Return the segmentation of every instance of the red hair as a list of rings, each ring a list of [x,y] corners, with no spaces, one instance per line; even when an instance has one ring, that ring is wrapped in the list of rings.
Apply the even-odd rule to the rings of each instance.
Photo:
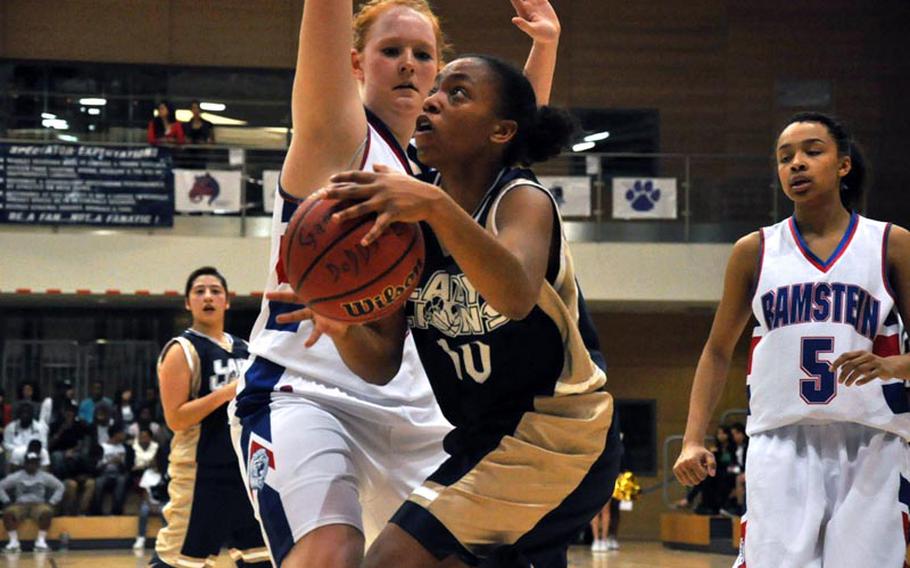
[[[395,7],[405,7],[417,12],[429,21],[433,29],[436,42],[436,58],[441,68],[445,53],[449,51],[450,47],[441,28],[440,21],[426,0],[368,0],[361,5],[353,20],[353,46],[356,51],[362,52],[365,46],[368,33],[372,26],[382,14]]]

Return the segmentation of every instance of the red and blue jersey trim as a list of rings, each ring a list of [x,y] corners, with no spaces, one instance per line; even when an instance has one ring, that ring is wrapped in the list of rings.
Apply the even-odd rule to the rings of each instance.
[[[888,244],[890,232],[892,228],[892,223],[887,223],[883,232],[882,251],[882,256],[881,263],[883,284],[886,290],[897,305],[897,296],[890,282],[888,267],[888,262],[887,258],[888,254]]]
[[[828,259],[824,261],[812,252],[801,234],[795,221],[795,217],[790,217],[788,223],[791,233],[798,248],[808,262],[823,272],[828,272],[844,253],[855,235],[858,224],[858,214],[853,211],[848,226],[840,242]]]
[[[373,112],[365,108],[368,123],[375,129],[383,140],[388,144],[406,172],[413,177],[414,173],[411,167],[410,161],[405,151],[398,142],[386,124]]]

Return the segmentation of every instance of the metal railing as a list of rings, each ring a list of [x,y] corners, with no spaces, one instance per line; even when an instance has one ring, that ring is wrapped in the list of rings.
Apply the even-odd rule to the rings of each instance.
[[[117,388],[132,388],[136,395],[144,393],[147,388],[156,386],[155,375],[159,345],[152,341],[119,340],[115,341],[100,340],[84,343],[71,340],[23,340],[9,339],[4,342],[0,364],[0,384],[6,392],[7,400],[13,400],[20,384],[30,382],[36,385],[43,397],[54,394],[56,383],[61,380],[72,380],[78,399],[87,396],[89,384],[97,379],[105,384],[105,394],[111,396]]]
[[[573,241],[660,242],[731,242],[761,226],[771,224],[790,214],[787,200],[779,200],[771,166],[766,156],[710,154],[655,153],[567,153],[533,168],[539,176],[586,176],[590,180],[589,213],[584,215],[565,215],[567,235]],[[214,216],[238,219],[224,224],[224,236],[244,236],[268,226],[265,193],[275,189],[262,186],[263,171],[280,169],[286,150],[214,145],[186,145],[171,147],[174,168],[218,170],[240,170],[243,179],[241,212]],[[614,199],[613,178],[674,178],[677,183],[677,217],[673,218],[628,221],[614,217]],[[46,143],[16,139],[0,139],[8,143]],[[243,149],[241,162],[237,163],[237,153],[231,158],[232,150]],[[588,164],[597,163],[596,172],[588,174]]]

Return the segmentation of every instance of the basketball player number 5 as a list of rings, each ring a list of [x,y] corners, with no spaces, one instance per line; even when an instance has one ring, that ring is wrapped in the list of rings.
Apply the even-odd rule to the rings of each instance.
[[[804,337],[801,341],[801,369],[809,378],[800,378],[800,396],[808,404],[828,404],[836,395],[836,373],[832,370],[830,361],[819,360],[819,354],[833,353],[834,337]]]

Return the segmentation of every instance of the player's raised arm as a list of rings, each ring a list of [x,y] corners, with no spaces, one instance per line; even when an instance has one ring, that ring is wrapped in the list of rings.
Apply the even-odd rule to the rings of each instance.
[[[523,71],[534,89],[538,105],[541,106],[549,104],[556,64],[559,39],[561,32],[561,25],[554,9],[548,0],[510,0],[517,14],[512,19],[513,24],[534,40]]]
[[[323,184],[330,174],[348,166],[366,136],[367,124],[356,81],[351,70],[352,46],[352,0],[308,0],[304,3],[292,97],[292,138],[282,171],[281,181],[283,189],[297,197],[304,197]]]
[[[674,472],[678,480],[685,485],[693,486],[698,484],[708,475],[714,476],[716,466],[713,455],[704,445],[704,440],[711,417],[722,394],[734,348],[750,316],[750,295],[753,285],[760,248],[759,233],[753,233],[741,239],[735,244],[726,271],[723,294],[713,322],[709,337],[704,347],[698,363],[692,388],[689,411],[682,451],[674,466]]]

